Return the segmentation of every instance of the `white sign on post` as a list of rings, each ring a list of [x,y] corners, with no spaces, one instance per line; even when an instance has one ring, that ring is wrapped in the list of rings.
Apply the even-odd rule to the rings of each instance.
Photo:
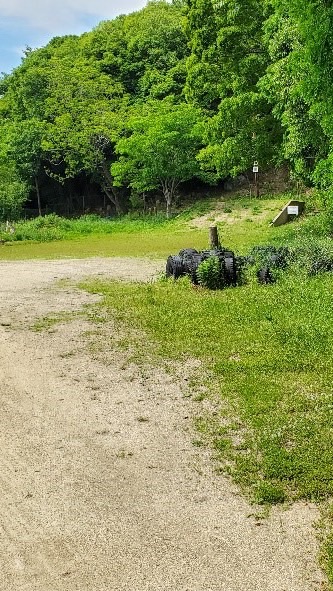
[[[288,206],[288,210],[287,211],[288,215],[294,215],[298,216],[299,214],[299,207],[297,206]]]
[[[259,169],[258,163],[259,162],[255,161],[253,167],[253,173],[258,173]]]

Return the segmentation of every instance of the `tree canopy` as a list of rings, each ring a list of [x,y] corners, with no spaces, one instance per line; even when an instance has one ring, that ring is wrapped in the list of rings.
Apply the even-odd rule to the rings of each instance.
[[[140,193],[150,190],[160,189],[166,202],[166,208],[168,217],[179,184],[193,178],[202,176],[199,163],[196,157],[201,144],[201,135],[198,128],[200,120],[200,111],[188,104],[173,105],[165,103],[151,105],[147,113],[130,119],[127,124],[127,130],[131,133],[118,141],[116,149],[119,159],[110,167],[116,182],[119,186],[125,184]]]
[[[27,49],[20,66],[0,79],[0,216],[15,216],[26,201],[41,213],[44,208],[68,214],[84,209],[107,209],[118,213],[131,206],[131,194],[157,195],[162,190],[169,211],[178,185],[186,181],[199,178],[212,183],[250,171],[253,160],[258,160],[262,168],[285,163],[295,177],[310,185],[332,188],[333,182],[333,98],[332,39],[333,9],[327,2],[290,0],[153,0],[142,10],[100,23],[95,29],[80,36],[71,35],[52,39],[45,47],[35,50]]]

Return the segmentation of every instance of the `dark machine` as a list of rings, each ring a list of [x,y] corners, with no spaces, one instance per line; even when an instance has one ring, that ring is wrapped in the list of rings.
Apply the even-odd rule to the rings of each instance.
[[[182,276],[188,275],[194,284],[198,284],[199,280],[197,272],[200,264],[204,261],[212,257],[218,258],[220,265],[220,271],[222,278],[222,282],[224,286],[236,286],[239,282],[241,269],[244,262],[244,257],[236,257],[232,251],[221,248],[210,250],[204,250],[199,252],[191,247],[180,251],[178,255],[168,257],[166,267],[166,276],[176,279]]]
[[[258,268],[256,273],[258,282],[263,284],[274,283],[275,279],[274,271],[277,269],[285,269],[289,263],[289,253],[288,249],[283,247],[263,246],[253,247],[253,249],[247,257],[241,256],[236,256],[234,252],[228,249],[221,247],[215,249],[199,251],[193,248],[187,248],[180,251],[178,255],[172,255],[168,257],[166,265],[166,276],[176,279],[183,276],[189,276],[193,284],[200,284],[198,270],[201,263],[213,257],[219,261],[219,271],[221,279],[220,286],[227,287],[240,285],[244,283],[244,271],[247,267],[254,266]]]

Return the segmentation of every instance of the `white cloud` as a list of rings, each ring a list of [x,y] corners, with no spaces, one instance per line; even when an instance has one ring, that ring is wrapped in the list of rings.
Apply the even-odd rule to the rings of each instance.
[[[22,24],[54,35],[61,34],[63,30],[75,32],[82,30],[82,25],[90,18],[96,21],[102,20],[111,19],[120,14],[137,10],[146,5],[146,0],[124,0],[120,1],[112,0],[14,0],[0,0],[0,19],[20,20]]]

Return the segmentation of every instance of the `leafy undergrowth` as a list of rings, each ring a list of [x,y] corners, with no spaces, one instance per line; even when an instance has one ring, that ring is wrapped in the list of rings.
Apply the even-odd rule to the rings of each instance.
[[[106,308],[124,323],[140,327],[156,345],[156,353],[166,359],[181,359],[194,358],[202,360],[204,368],[213,373],[222,399],[226,399],[234,415],[240,419],[222,427],[214,437],[214,444],[222,463],[238,482],[250,489],[255,500],[260,503],[274,503],[289,499],[303,498],[318,501],[333,496],[332,448],[333,438],[332,422],[333,412],[333,361],[332,357],[333,337],[333,278],[329,275],[310,278],[300,275],[296,277],[288,275],[278,285],[263,287],[254,284],[243,287],[216,292],[193,288],[187,280],[159,282],[147,285],[119,283],[114,282],[85,285],[88,290],[104,294]]]
[[[28,220],[23,220],[16,222],[14,226],[15,231],[7,234],[5,225],[2,226],[0,233],[1,238],[8,242],[27,241],[31,240],[39,242],[49,242],[57,240],[73,239],[94,234],[104,235],[114,234],[122,232],[132,233],[141,232],[166,225],[168,221],[164,215],[148,216],[125,216],[113,219],[105,218],[95,215],[85,215],[78,218],[67,218],[61,217],[55,214],[50,214],[43,217],[38,217]]]
[[[24,241],[47,242],[76,239],[93,235],[113,235],[121,233],[132,234],[139,234],[159,229],[177,226],[181,222],[187,221],[210,210],[213,205],[212,199],[205,199],[193,204],[168,219],[163,212],[154,215],[139,213],[128,214],[115,218],[107,218],[93,214],[85,215],[75,218],[65,218],[53,213],[28,220],[19,220],[9,227],[13,230],[8,232],[6,224],[0,224],[0,238],[6,242],[19,242]]]

